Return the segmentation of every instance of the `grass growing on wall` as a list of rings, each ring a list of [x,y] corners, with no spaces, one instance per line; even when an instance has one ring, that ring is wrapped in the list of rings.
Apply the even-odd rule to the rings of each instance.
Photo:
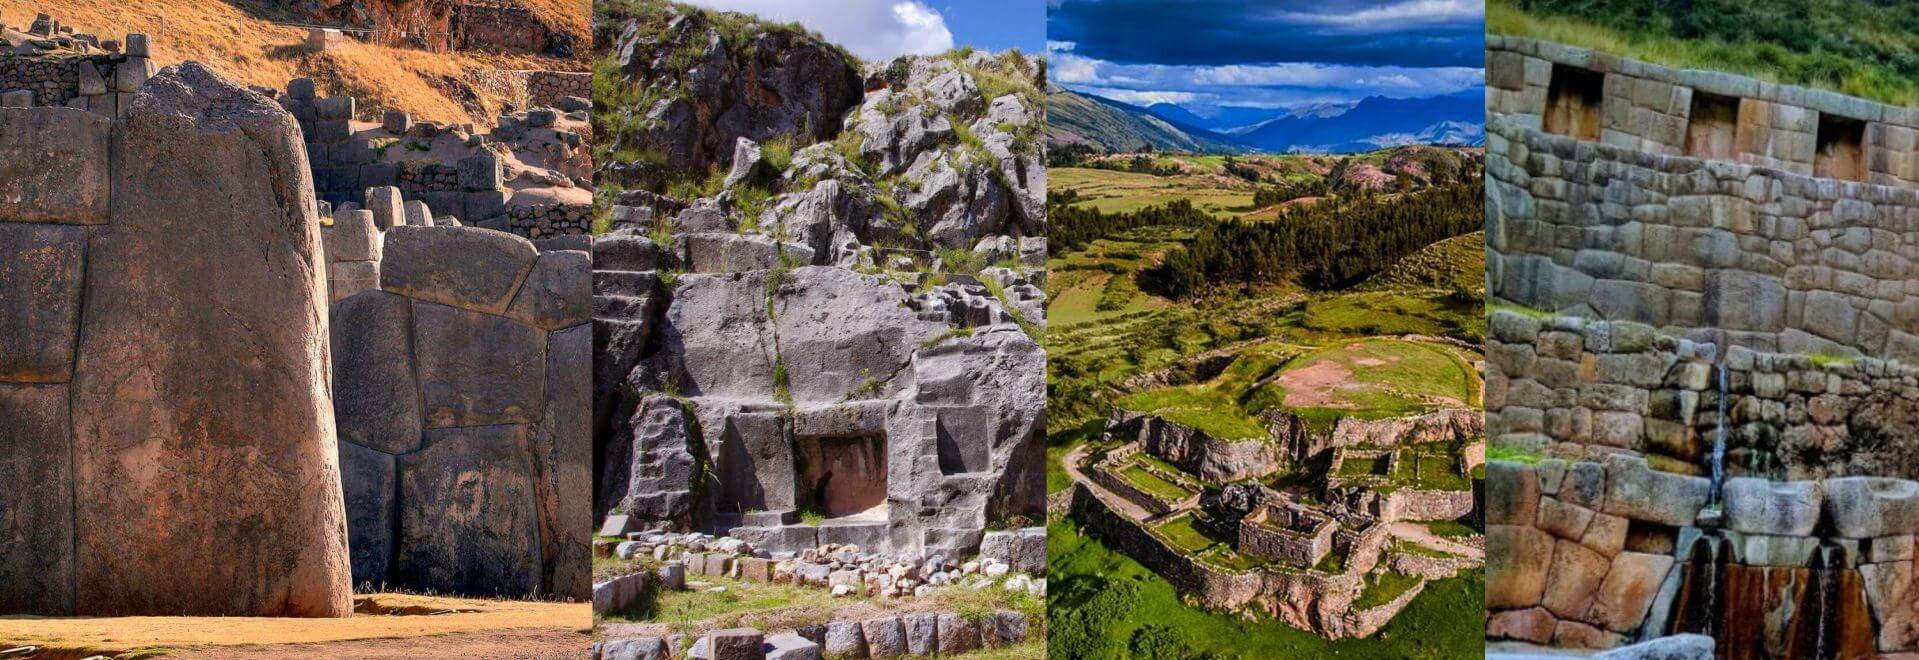
[[[1063,520],[1049,525],[1049,629],[1052,658],[1200,657],[1237,658],[1322,657],[1359,658],[1475,658],[1483,655],[1483,578],[1477,576],[1431,581],[1403,612],[1371,639],[1328,640],[1269,619],[1247,621],[1234,614],[1215,613],[1184,605],[1172,585],[1129,557],[1084,534],[1078,525]]]
[[[1900,3],[1874,3],[1831,0],[1615,0],[1599,3],[1588,0],[1487,0],[1486,4],[1488,33],[1522,35],[1614,53],[1674,67],[1727,71],[1770,81],[1815,87],[1896,105],[1919,105],[1919,11]]]

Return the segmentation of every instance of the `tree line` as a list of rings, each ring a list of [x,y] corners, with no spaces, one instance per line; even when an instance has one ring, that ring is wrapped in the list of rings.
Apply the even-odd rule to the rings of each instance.
[[[1317,289],[1336,289],[1351,286],[1433,242],[1479,230],[1483,224],[1484,181],[1476,179],[1397,196],[1364,196],[1287,209],[1275,220],[1261,222],[1206,220],[1192,242],[1168,252],[1163,262],[1141,274],[1141,288],[1170,298],[1183,299],[1199,296],[1219,284],[1293,282]]]

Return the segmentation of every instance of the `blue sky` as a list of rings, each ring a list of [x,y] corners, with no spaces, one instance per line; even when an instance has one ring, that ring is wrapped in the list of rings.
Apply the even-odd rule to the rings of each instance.
[[[691,4],[727,10],[753,13],[770,20],[797,21],[868,60],[886,59],[905,54],[933,54],[964,46],[997,51],[1013,47],[1037,54],[1045,48],[1045,23],[1047,0],[686,0]]]
[[[1068,87],[1135,104],[1174,102],[1203,113],[1222,105],[1285,107],[1314,103],[1354,101],[1371,95],[1414,99],[1483,88],[1483,0],[1316,0],[1309,2],[1262,0],[1048,0],[1048,48],[1052,80]]]

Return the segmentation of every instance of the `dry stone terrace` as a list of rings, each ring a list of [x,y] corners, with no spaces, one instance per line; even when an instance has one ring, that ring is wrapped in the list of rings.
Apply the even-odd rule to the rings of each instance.
[[[1401,452],[1424,452],[1436,441],[1449,437],[1470,447],[1479,446],[1478,415],[1464,409],[1352,424],[1350,419],[1315,432],[1295,419],[1269,416],[1270,439],[1224,440],[1157,415],[1115,411],[1106,423],[1104,451],[1081,447],[1063,458],[1074,482],[1069,505],[1074,518],[1208,608],[1254,611],[1329,638],[1370,637],[1420,594],[1425,580],[1446,578],[1481,566],[1477,537],[1452,542],[1436,538],[1416,521],[1461,519],[1474,512],[1470,476],[1482,453],[1475,449],[1430,455],[1426,460],[1446,459],[1453,473],[1443,488],[1395,478],[1363,479],[1339,472],[1341,461],[1377,460],[1390,469]],[[1320,484],[1276,488],[1286,476],[1323,456],[1334,465]],[[1413,577],[1411,587],[1397,593],[1373,592],[1385,572]]]
[[[1910,422],[1919,394],[1910,347],[1919,322],[1908,313],[1915,239],[1914,110],[1709,71],[1678,71],[1614,55],[1531,39],[1489,37],[1488,288],[1513,305],[1490,314],[1486,382],[1487,432],[1500,456],[1487,469],[1489,637],[1564,647],[1610,648],[1678,633],[1704,633],[1750,657],[1861,657],[1919,651],[1919,589],[1912,588],[1912,540],[1919,531],[1919,454]]]
[[[381,201],[366,197],[366,189],[398,189],[405,201],[423,201],[436,212],[474,226],[510,232],[534,239],[587,235],[591,220],[591,166],[584,111],[591,104],[576,95],[554,98],[555,107],[539,107],[499,116],[493,128],[483,130],[471,124],[451,125],[435,121],[416,121],[403,111],[387,110],[377,122],[363,121],[354,96],[320,96],[313,79],[301,78],[290,81],[278,101],[300,121],[319,199],[337,209],[370,208]]]
[[[0,107],[61,106],[86,110],[107,117],[123,117],[123,107],[131,104],[133,94],[157,69],[150,58],[149,35],[131,32],[121,40],[77,32],[41,12],[30,26],[18,29],[0,25],[0,72]]]

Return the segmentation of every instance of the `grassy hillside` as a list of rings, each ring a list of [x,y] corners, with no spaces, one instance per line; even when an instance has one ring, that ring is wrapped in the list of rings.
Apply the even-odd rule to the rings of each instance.
[[[1046,99],[1048,119],[1047,138],[1049,144],[1084,144],[1108,152],[1127,152],[1144,150],[1193,152],[1234,148],[1224,143],[1194,135],[1142,110],[1132,111],[1120,104],[1090,97],[1058,87],[1049,86]]]
[[[467,70],[476,68],[584,70],[584,62],[532,56],[477,53],[440,53],[367,44],[349,38],[339,50],[321,55],[299,49],[307,30],[279,23],[309,23],[311,19],[282,4],[263,0],[62,0],[52,5],[14,0],[0,0],[0,21],[19,28],[30,23],[37,12],[45,11],[77,30],[115,39],[130,31],[153,34],[153,57],[161,67],[190,59],[199,61],[238,83],[283,89],[292,77],[315,77],[323,94],[350,94],[359,98],[360,117],[373,120],[386,108],[404,109],[418,119],[491,124],[502,101],[478,89],[478,113],[461,103]],[[590,0],[536,0],[536,13],[578,17],[564,24],[578,27],[582,43]]]
[[[1588,0],[1487,0],[1488,32],[1529,36],[1594,48],[1676,67],[1730,71],[1778,82],[1812,86],[1899,105],[1919,105],[1919,10],[1906,2],[1861,2],[1846,0],[1611,0],[1601,3]]]
[[[1421,287],[1470,291],[1483,289],[1485,273],[1484,260],[1485,232],[1476,232],[1433,244],[1401,260],[1384,271],[1367,280],[1360,288],[1364,290],[1378,290]]]

